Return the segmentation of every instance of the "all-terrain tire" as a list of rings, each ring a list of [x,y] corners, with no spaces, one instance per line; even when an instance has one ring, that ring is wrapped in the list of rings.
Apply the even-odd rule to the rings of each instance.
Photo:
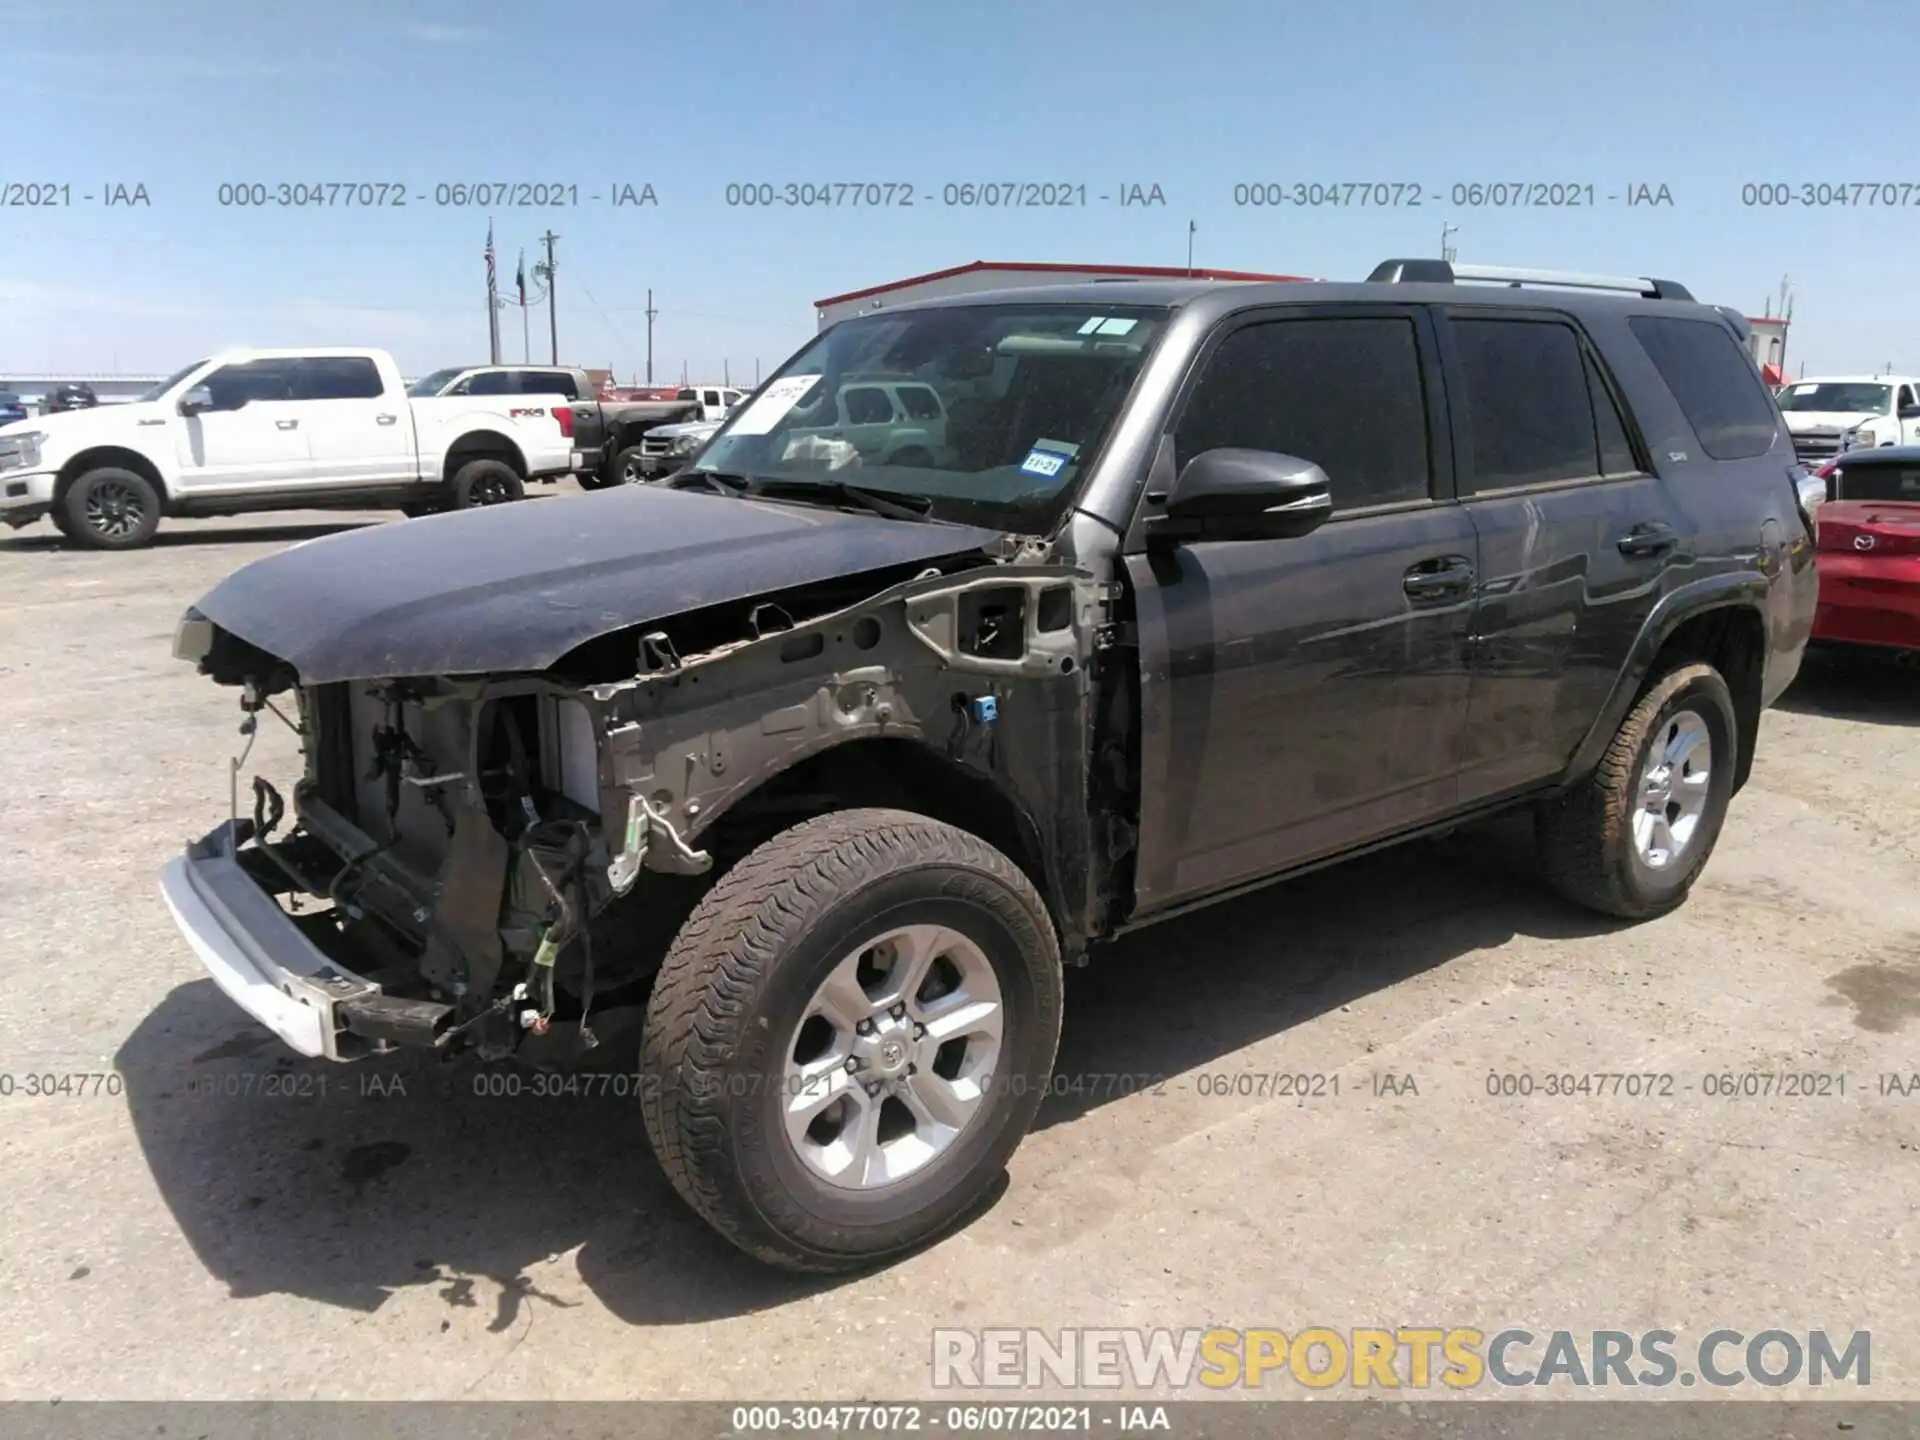
[[[451,504],[454,509],[465,509],[494,504],[518,501],[524,498],[524,484],[520,476],[503,461],[483,458],[465,462],[455,473],[452,484]]]
[[[1690,663],[1666,673],[1650,686],[1626,716],[1592,775],[1565,795],[1540,807],[1536,814],[1536,832],[1545,878],[1563,896],[1600,913],[1627,919],[1645,919],[1664,914],[1683,903],[1710,856],[1726,817],[1738,755],[1738,730],[1732,695],[1718,671],[1706,663]],[[1704,721],[1711,744],[1705,807],[1683,851],[1666,868],[1654,868],[1640,854],[1632,832],[1636,813],[1641,807],[1641,780],[1656,746],[1663,745],[1681,713],[1690,712]]]
[[[117,551],[140,548],[150,544],[160,524],[162,501],[154,485],[138,472],[118,467],[102,467],[85,473],[69,487],[59,503],[66,514],[62,532],[72,543],[86,548]]]
[[[855,1270],[909,1251],[965,1220],[998,1180],[1049,1087],[1061,1022],[1062,980],[1058,939],[1045,906],[1026,875],[1008,857],[969,832],[898,809],[857,809],[820,816],[783,831],[738,862],[698,904],[670,947],[651,993],[642,1047],[640,1087],[645,1125],[654,1151],[678,1193],[728,1240],[767,1263],[797,1272]],[[960,931],[986,954],[1002,995],[1001,1055],[978,1112],[938,1158],[891,1184],[860,1191],[832,1186],[803,1164],[781,1118],[787,1051],[818,985],[841,961],[891,929],[930,922]]]
[[[606,468],[603,478],[598,478],[598,484],[605,487],[614,487],[631,484],[644,483],[650,478],[642,469],[640,462],[644,453],[641,445],[630,445],[619,451]]]

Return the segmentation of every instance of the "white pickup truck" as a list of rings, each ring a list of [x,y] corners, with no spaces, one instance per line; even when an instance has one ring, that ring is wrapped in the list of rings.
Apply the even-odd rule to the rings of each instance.
[[[234,349],[184,368],[130,403],[53,414],[0,426],[0,521],[16,529],[46,516],[72,542],[99,549],[130,549],[150,543],[162,516],[228,515],[259,510],[402,507],[409,515],[518,500],[526,480],[569,471],[573,459],[572,415],[564,395],[505,394],[410,398],[392,355],[375,349],[316,348],[293,350]]]
[[[1890,375],[1864,376],[1810,377],[1782,386],[1775,395],[1792,438],[1798,460],[1817,465],[1848,449],[1920,444],[1920,378]]]

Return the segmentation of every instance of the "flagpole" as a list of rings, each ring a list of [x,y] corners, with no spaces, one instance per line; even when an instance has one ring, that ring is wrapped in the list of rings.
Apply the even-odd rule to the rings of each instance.
[[[487,273],[490,350],[490,363],[496,365],[500,363],[500,340],[498,310],[496,264],[493,229],[493,224],[490,217],[485,257]]]

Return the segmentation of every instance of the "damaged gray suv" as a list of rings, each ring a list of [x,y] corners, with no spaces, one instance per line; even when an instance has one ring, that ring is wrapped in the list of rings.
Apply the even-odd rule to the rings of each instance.
[[[1062,969],[1117,934],[1346,856],[1520,805],[1533,811],[1547,877],[1573,900],[1618,917],[1652,917],[1682,903],[1750,771],[1761,712],[1794,677],[1815,604],[1810,481],[1743,346],[1740,321],[1665,281],[1464,269],[1390,261],[1365,284],[1097,284],[952,298],[849,320],[822,332],[733,414],[694,464],[663,484],[375,528],[297,546],[230,576],[183,617],[175,652],[239,695],[244,728],[287,722],[305,756],[289,794],[260,776],[229,819],[167,867],[162,887],[179,925],[224,991],[301,1054],[343,1062],[403,1048],[500,1060],[540,1043],[593,1048],[600,1016],[642,1011],[638,1079],[647,1134],[679,1194],[730,1240],[777,1266],[836,1271],[896,1255],[960,1223],[993,1185],[1049,1089],[1063,1009]],[[839,396],[929,388],[945,418],[939,453],[889,444],[895,411],[848,432]]]

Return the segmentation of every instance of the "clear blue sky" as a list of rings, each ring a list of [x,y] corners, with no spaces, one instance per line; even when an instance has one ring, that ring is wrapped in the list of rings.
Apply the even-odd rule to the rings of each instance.
[[[223,344],[359,343],[392,347],[409,373],[485,357],[484,211],[434,206],[438,183],[541,180],[579,186],[577,208],[493,211],[502,289],[548,225],[559,234],[562,359],[634,372],[644,360],[646,290],[654,289],[656,377],[772,368],[813,331],[816,298],[978,258],[1182,265],[1193,219],[1196,264],[1356,279],[1386,256],[1435,254],[1446,222],[1462,260],[1666,275],[1756,315],[1787,274],[1797,291],[1790,370],[1920,368],[1920,10],[1898,4],[1630,0],[1610,5],[1342,0],[1340,4],[1004,0],[563,6],[424,0],[63,0],[5,5],[7,115],[0,125],[0,181],[69,183],[70,208],[0,208],[0,370],[165,371]],[[1595,186],[1598,209],[1270,209],[1235,206],[1234,185],[1249,182],[1409,181],[1446,196],[1455,182],[1546,181]],[[1162,187],[1165,207],[971,210],[937,204],[944,184],[997,179]],[[907,182],[936,200],[907,209],[731,209],[728,182]],[[222,183],[402,182],[409,204],[387,210],[222,208]],[[1906,184],[1905,209],[1745,207],[1743,183]],[[1631,208],[1604,198],[1636,184],[1670,187],[1671,206]],[[653,185],[657,207],[615,209],[605,199],[617,184]],[[107,209],[98,199],[112,183],[146,186],[150,206]],[[520,357],[519,311],[502,315],[505,355]],[[534,358],[545,356],[544,313],[534,319]]]

